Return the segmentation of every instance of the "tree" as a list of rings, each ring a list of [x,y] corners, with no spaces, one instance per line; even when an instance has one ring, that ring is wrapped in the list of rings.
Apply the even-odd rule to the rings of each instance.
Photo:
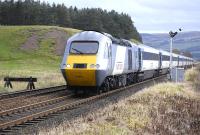
[[[108,12],[107,10],[103,10],[99,8],[93,8],[91,9],[87,8],[83,9],[79,9],[76,7],[72,7],[68,8],[63,4],[57,4],[53,3],[52,5],[48,4],[50,3],[31,0],[17,0],[19,1],[11,0],[0,1],[0,24],[5,25],[58,25],[64,27],[70,27],[83,30],[92,30],[106,32],[116,37],[120,38],[131,39],[135,39],[142,42],[142,38],[135,27],[131,18],[128,14],[123,13],[119,14],[119,13],[113,10]]]
[[[2,4],[1,0],[0,1],[0,24],[1,26],[1,22],[2,18],[1,20],[2,16],[1,18],[1,11],[2,13],[1,9],[2,11],[1,7],[2,9]]]
[[[180,50],[175,48],[175,50],[174,48],[172,52],[176,54],[180,54],[181,53]]]
[[[184,53],[183,51],[183,55],[187,57],[191,57],[192,59],[192,55],[189,51],[185,51]]]
[[[63,5],[65,4],[60,5],[59,3],[56,8],[56,13],[57,19],[56,24],[61,25],[59,26],[63,26],[70,27],[72,22],[71,23],[71,18],[70,18],[68,9]]]

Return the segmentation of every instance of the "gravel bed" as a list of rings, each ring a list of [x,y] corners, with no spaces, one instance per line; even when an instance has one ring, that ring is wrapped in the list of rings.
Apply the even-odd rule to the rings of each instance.
[[[5,100],[7,99],[3,100],[0,100],[0,111],[11,109],[18,107],[19,107],[31,104],[36,103],[47,100],[49,100],[56,97],[63,96],[69,94],[69,92],[65,91],[59,91],[59,92],[40,94],[41,95],[27,96],[22,96],[14,98],[13,100],[11,99]]]
[[[31,124],[26,126],[23,126],[19,128],[14,128],[11,130],[13,131],[8,133],[11,135],[16,135],[14,134],[23,135],[28,135],[26,134],[33,135],[37,135],[41,129],[44,130],[48,131],[47,132],[56,127],[63,124],[64,123],[69,123],[74,121],[81,117],[85,117],[90,115],[92,113],[101,109],[105,108],[110,105],[113,104],[117,103],[119,101],[131,96],[137,92],[138,91],[153,85],[159,82],[167,81],[166,77],[165,79],[162,79],[155,81],[149,83],[144,86],[142,86],[134,88],[130,91],[124,91],[105,98],[99,100],[94,102],[89,103],[85,105],[80,105],[82,106],[72,109],[74,110],[69,110],[63,111],[60,113],[52,115],[36,123]],[[14,129],[16,129],[16,130],[12,130]]]

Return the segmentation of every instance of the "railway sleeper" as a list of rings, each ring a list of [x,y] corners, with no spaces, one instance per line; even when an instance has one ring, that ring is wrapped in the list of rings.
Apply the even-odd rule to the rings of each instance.
[[[41,118],[37,118],[29,122],[39,122],[44,120],[48,118],[49,117],[39,117]]]
[[[12,131],[14,129],[15,130],[16,129],[17,130],[21,128],[26,127],[24,124],[19,124],[21,125],[17,125],[13,127],[12,126]]]
[[[33,125],[34,125],[34,124],[39,122],[40,121],[36,122],[27,122],[22,125],[28,126]]]
[[[32,121],[29,121],[23,124],[23,125],[32,125],[37,123],[43,120],[32,120]],[[43,119],[44,120],[44,119]]]
[[[10,128],[6,128],[8,129],[4,129],[0,130],[0,133],[4,133],[11,132],[13,130]]]

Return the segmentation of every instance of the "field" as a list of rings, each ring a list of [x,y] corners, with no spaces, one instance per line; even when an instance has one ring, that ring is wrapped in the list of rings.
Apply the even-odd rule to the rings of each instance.
[[[27,84],[25,83],[13,83],[14,89],[8,89],[3,87],[4,83],[3,79],[5,76],[20,77],[30,77],[30,76],[39,78],[36,84],[37,89],[38,88],[58,85],[65,84],[65,82],[59,70],[66,41],[72,35],[80,31],[79,30],[68,28],[64,28],[53,26],[0,26],[0,92],[4,92],[9,91],[25,89]]]

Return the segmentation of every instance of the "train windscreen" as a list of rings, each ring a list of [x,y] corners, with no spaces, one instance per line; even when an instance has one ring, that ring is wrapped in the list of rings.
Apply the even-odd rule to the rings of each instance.
[[[94,41],[75,41],[71,43],[70,52],[70,53],[75,54],[96,54],[98,50],[99,46],[98,42]]]

